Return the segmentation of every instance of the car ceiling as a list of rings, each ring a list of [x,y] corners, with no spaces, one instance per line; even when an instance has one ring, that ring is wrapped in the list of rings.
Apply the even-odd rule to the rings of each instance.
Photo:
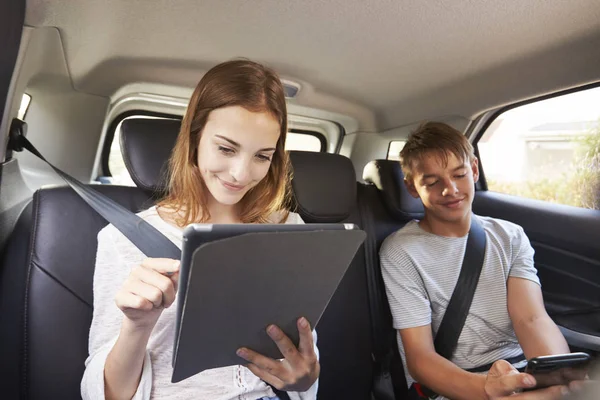
[[[109,97],[122,86],[134,82],[153,82],[192,87],[206,70],[216,63],[236,57],[248,57],[271,65],[285,78],[299,82],[318,91],[368,109],[376,116],[377,129],[384,130],[433,116],[457,115],[469,118],[489,108],[573,86],[600,80],[600,0],[461,1],[321,0],[287,1],[277,0],[233,1],[112,0],[75,2],[71,0],[28,0],[26,25],[33,27],[57,27],[60,33],[73,86],[80,91]],[[307,89],[297,100],[311,105],[311,95]]]

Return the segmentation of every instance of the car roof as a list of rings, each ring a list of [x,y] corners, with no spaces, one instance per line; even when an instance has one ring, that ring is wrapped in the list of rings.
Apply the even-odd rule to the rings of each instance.
[[[519,2],[478,1],[442,2],[338,0],[332,1],[309,0],[292,2],[275,0],[202,2],[192,1],[105,0],[101,2],[76,2],[65,0],[28,0],[25,24],[32,27],[56,27],[59,31],[73,85],[77,90],[108,97],[125,84],[141,81],[193,87],[204,71],[219,62],[236,57],[248,57],[271,65],[284,77],[303,86],[295,102],[352,115],[359,120],[363,131],[388,129],[426,118],[447,115],[456,115],[469,118],[489,108],[600,79],[600,3],[596,0],[534,0]]]

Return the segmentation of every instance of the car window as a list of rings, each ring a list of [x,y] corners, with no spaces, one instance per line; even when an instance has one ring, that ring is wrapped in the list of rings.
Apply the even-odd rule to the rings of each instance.
[[[399,160],[399,157],[400,153],[404,146],[406,142],[405,140],[398,140],[394,141],[391,141],[389,145],[388,150],[387,159],[390,160]]]
[[[528,104],[511,109],[498,116],[485,132],[477,144],[488,190],[534,199],[584,208],[599,209],[600,147],[600,87],[597,87]]]
[[[24,120],[28,109],[31,102],[31,96],[25,93],[22,97],[20,105],[17,116],[18,119],[23,120]]]

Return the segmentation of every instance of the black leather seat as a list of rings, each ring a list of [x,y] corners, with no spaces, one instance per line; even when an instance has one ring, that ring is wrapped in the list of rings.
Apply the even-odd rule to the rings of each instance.
[[[325,311],[317,328],[321,367],[318,399],[370,399],[373,376],[371,324],[369,306],[364,247],[361,247]],[[307,223],[321,222],[328,223],[336,222],[353,223],[361,226],[361,218],[357,205],[357,186],[355,172],[352,162],[346,157],[332,154],[301,152],[290,152],[294,173],[293,186],[296,199],[298,203],[297,211]]]
[[[92,283],[95,260],[96,235],[107,223],[69,188],[57,187],[37,191],[31,203],[22,214],[9,243],[0,284],[0,334],[2,383],[0,389],[3,398],[12,399],[22,398],[35,399],[59,398],[64,399],[80,398],[79,388],[86,356],[89,328],[92,317]],[[98,190],[107,195],[132,211],[144,209],[149,197],[137,188],[98,186]]]
[[[421,219],[425,213],[421,201],[411,196],[404,183],[404,177],[398,161],[386,160],[374,160],[366,165],[363,172],[364,185],[359,185],[359,197],[369,204],[372,222],[375,229],[374,235],[376,244],[377,254],[385,238],[402,227],[412,219]],[[397,400],[409,397],[401,359],[397,346],[396,331],[393,327],[391,313],[387,301],[380,270],[377,271],[381,284],[383,301],[385,305],[383,327],[380,340],[384,342],[384,346],[390,349],[390,367]],[[378,255],[375,262],[376,268],[380,268]]]
[[[374,160],[366,165],[363,172],[363,179],[366,183],[364,191],[365,195],[369,197],[369,203],[373,205],[372,211],[375,224],[377,228],[377,245],[378,249],[387,236],[402,227],[409,221],[413,219],[421,219],[425,212],[421,201],[412,197],[404,183],[404,176],[398,161],[388,160]]]
[[[92,284],[97,233],[107,224],[68,187],[55,187],[38,190],[21,216],[4,255],[0,280],[0,370],[2,398],[57,399],[80,398],[79,387],[87,354],[88,333],[92,315]],[[359,253],[325,312],[318,327],[322,369],[319,399],[370,399],[372,375],[370,321],[365,274],[364,253]],[[342,156],[320,153],[291,152],[295,176],[293,184],[298,211],[306,222],[361,222],[356,206],[356,180],[351,162]],[[94,186],[99,190],[134,212],[152,205],[152,191],[161,188],[162,164],[166,155],[165,148],[171,148],[178,130],[178,121],[154,120],[150,123],[139,120],[128,120],[123,123],[123,149],[126,164],[137,187]]]

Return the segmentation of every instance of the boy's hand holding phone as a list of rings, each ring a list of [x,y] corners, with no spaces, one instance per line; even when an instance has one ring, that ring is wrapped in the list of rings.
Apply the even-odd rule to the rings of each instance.
[[[535,388],[536,384],[535,378],[528,374],[520,373],[509,363],[503,360],[500,360],[494,363],[487,375],[485,385],[485,394],[489,400],[557,400],[562,398],[570,392],[566,386],[555,386],[547,388],[525,392],[522,391]]]
[[[552,400],[565,398],[573,390],[578,391],[583,387],[582,383],[587,377],[591,357],[585,353],[571,353],[560,355],[539,357],[529,360],[525,373],[519,373],[514,367],[504,360],[496,361],[488,373],[485,385],[485,393],[490,400],[500,400],[504,399],[517,400]]]
[[[572,382],[579,381],[583,381],[587,379],[591,358],[587,353],[580,352],[578,353],[572,353],[557,355],[537,357],[529,360],[526,368],[525,373],[532,375],[536,379],[536,384],[535,388],[542,388],[559,385],[563,385],[567,386]]]

